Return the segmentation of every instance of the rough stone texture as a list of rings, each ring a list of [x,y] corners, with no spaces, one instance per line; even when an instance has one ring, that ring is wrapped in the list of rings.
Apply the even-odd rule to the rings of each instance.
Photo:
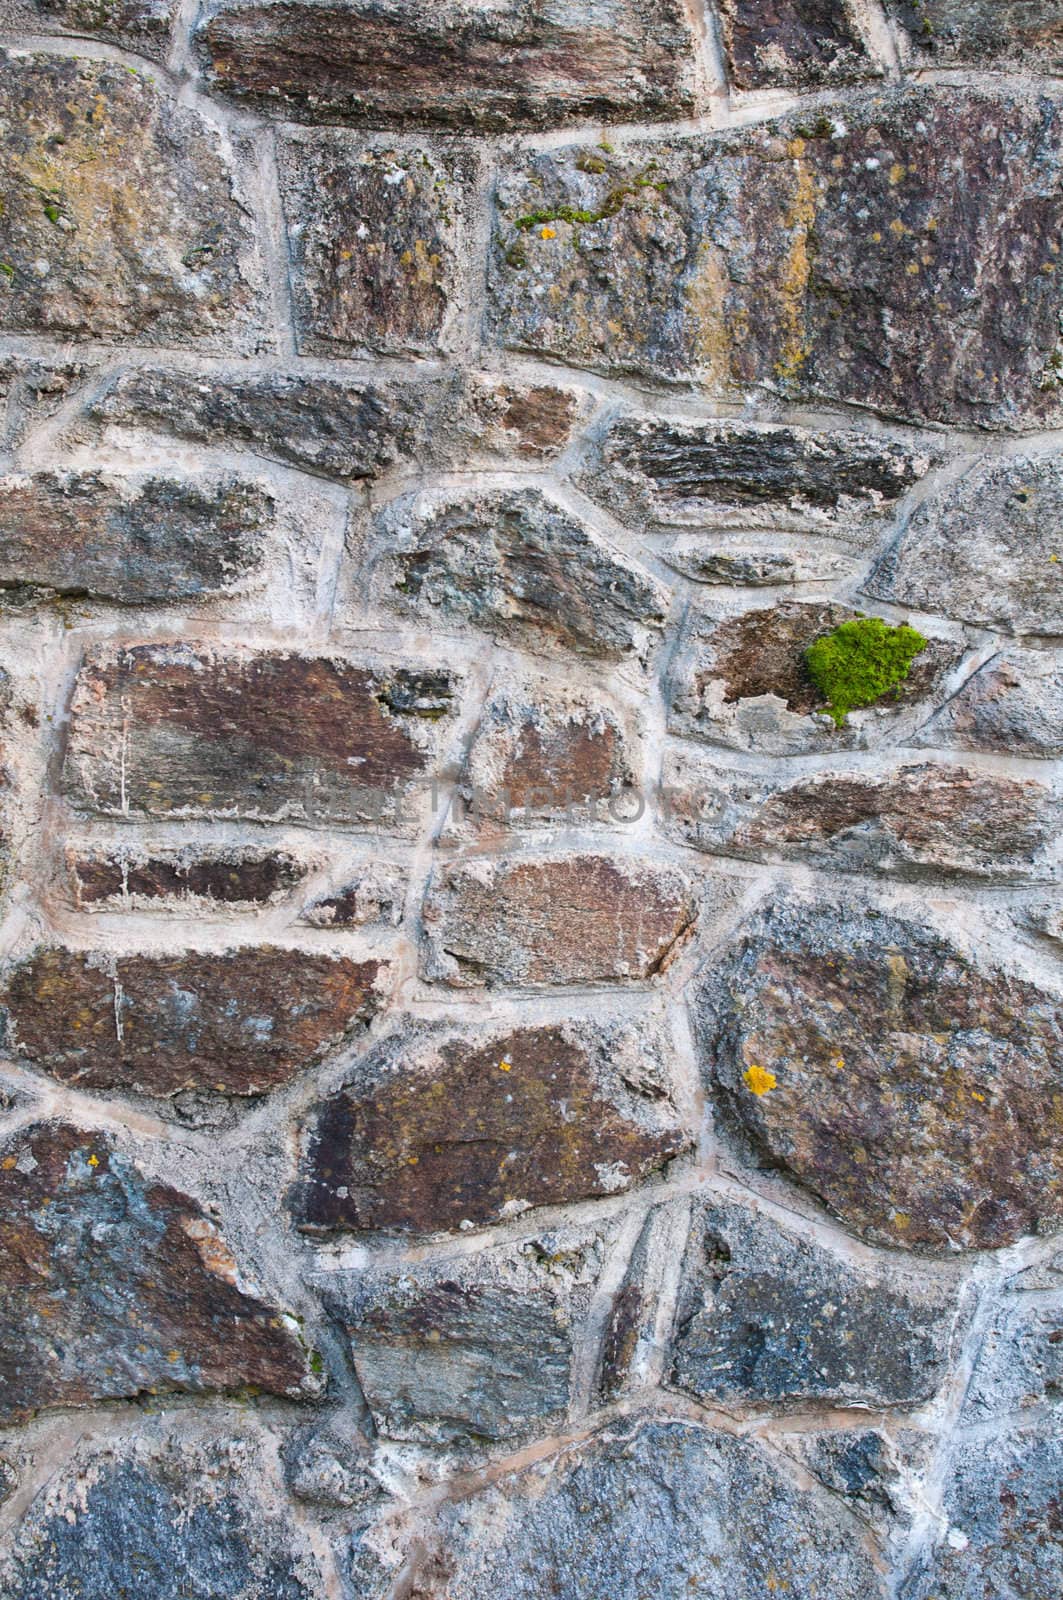
[[[219,650],[177,641],[98,651],[83,666],[74,692],[64,778],[66,791],[76,806],[104,815],[231,817],[309,825],[400,826],[412,791],[428,776],[432,724],[449,712],[458,683],[450,672],[368,666],[335,657]]]
[[[684,8],[673,0],[578,0],[562,5],[553,0],[526,0],[503,8],[466,5],[458,0],[428,6],[424,0],[363,0],[313,5],[304,0],[274,0],[274,4],[221,0],[213,5],[200,30],[201,55],[214,88],[295,120],[349,122],[391,127],[426,125],[451,130],[487,131],[575,122],[675,118],[693,110],[693,43]]]
[[[630,655],[644,660],[656,644],[667,607],[667,592],[645,571],[536,489],[517,489],[438,501],[414,494],[392,503],[376,519],[373,530],[372,587],[378,603],[412,622],[435,622],[441,629],[474,626],[500,641],[540,654],[560,650],[613,662]]]
[[[371,1474],[365,1439],[339,1438],[326,1432],[314,1430],[308,1434],[298,1435],[290,1443],[284,1459],[285,1479],[290,1492],[298,1499],[327,1510],[346,1510],[370,1505],[381,1497],[380,1487]]]
[[[865,525],[875,535],[882,518],[931,466],[931,455],[856,431],[819,432],[793,427],[758,427],[728,422],[691,423],[623,416],[612,422],[581,481],[586,493],[605,504],[621,521],[648,521],[661,528],[748,525],[824,533],[851,541]]]
[[[150,852],[136,844],[95,851],[67,850],[66,863],[73,900],[79,911],[156,910],[198,910],[240,909],[275,904],[289,895],[306,875],[307,864],[281,851],[259,852],[242,848],[210,854],[190,846],[177,851]]]
[[[253,1387],[292,1397],[311,1395],[318,1389],[294,1320],[269,1303],[246,1281],[218,1229],[194,1200],[173,1188],[147,1180],[108,1136],[60,1123],[42,1123],[10,1136],[0,1147],[3,1251],[0,1323],[0,1415],[6,1424],[48,1407],[89,1405],[92,1401],[179,1391],[197,1393]]]
[[[1010,1417],[1022,1411],[1063,1400],[1063,1285],[1057,1285],[1055,1293],[1006,1292],[994,1309],[965,1397],[961,1423],[973,1426],[995,1417]],[[1023,1288],[1023,1276],[1019,1275],[1017,1287]]]
[[[933,1452],[934,1437],[908,1429],[885,1432],[873,1428],[856,1428],[825,1432],[788,1435],[782,1447],[832,1493],[841,1498],[852,1514],[870,1527],[882,1545],[897,1544],[925,1508],[925,1483]]]
[[[345,1084],[320,1107],[311,1129],[293,1210],[304,1229],[427,1233],[503,1221],[536,1206],[560,1204],[623,1192],[662,1168],[692,1143],[677,1118],[663,1044],[647,1032],[619,1023],[604,1025],[587,1021],[483,1033],[458,1033],[407,1026],[360,1061]]]
[[[768,774],[730,769],[699,755],[672,751],[666,760],[664,778],[668,800],[668,830],[680,841],[710,853],[760,860],[803,860],[835,869],[913,878],[935,875],[1006,882],[1051,879],[1059,873],[1056,846],[1063,820],[1059,794],[1031,778],[1013,778],[934,763],[900,766],[874,773],[831,769],[790,783]]]
[[[723,40],[732,81],[740,90],[773,87],[808,88],[874,77],[880,70],[870,56],[849,0],[756,0],[718,0]]]
[[[470,163],[459,156],[439,158],[427,147],[399,150],[389,145],[336,135],[307,142],[287,140],[281,151],[282,192],[291,254],[297,337],[302,352],[338,355],[357,353],[433,354],[447,347],[458,262],[463,252],[461,225],[462,189],[471,176]]]
[[[802,754],[865,747],[876,742],[938,688],[961,654],[956,646],[933,638],[915,659],[907,679],[892,696],[869,708],[851,713],[841,729],[823,712],[824,700],[808,674],[803,655],[812,641],[861,614],[835,602],[788,602],[721,617],[694,610],[684,631],[683,646],[671,673],[669,730],[685,737],[742,750],[775,755]]]
[[[698,911],[689,881],[679,870],[636,858],[586,855],[561,855],[460,862],[440,869],[429,886],[422,914],[427,935],[424,962],[425,975],[461,987],[512,985],[531,986],[644,980],[663,973],[693,929]]]
[[[91,364],[80,361],[42,359],[23,355],[7,354],[0,358],[0,446],[11,448],[22,444],[38,425],[50,419],[76,391],[82,390],[95,370]]]
[[[709,1202],[697,1208],[686,1255],[668,1383],[709,1405],[748,1404],[776,1409],[821,1403],[864,1407],[915,1406],[929,1401],[944,1379],[956,1309],[955,1293],[890,1267],[859,1270],[756,1213],[735,1205]]]
[[[8,159],[0,192],[1,329],[63,338],[132,339],[148,344],[192,344],[211,349],[269,347],[253,226],[220,138],[196,112],[173,101],[145,75],[106,61],[0,53],[0,119],[9,131]]]
[[[253,1437],[224,1430],[205,1444],[166,1435],[155,1425],[141,1439],[127,1434],[108,1443],[84,1444],[40,1489],[23,1522],[0,1550],[0,1581],[11,1600],[103,1600],[107,1595],[142,1600],[188,1600],[319,1600],[326,1590],[307,1538],[294,1517],[271,1504],[267,1452]]]
[[[912,66],[968,64],[986,67],[1026,68],[1035,72],[1058,74],[1063,64],[1063,9],[1058,0],[1013,0],[1005,6],[994,0],[886,0],[887,11],[904,27]]]
[[[721,537],[695,535],[680,535],[659,551],[659,558],[670,568],[696,583],[717,587],[786,588],[801,584],[835,581],[849,577],[854,571],[853,561],[847,554],[816,546],[787,550]]]
[[[1059,996],[985,961],[978,963],[927,925],[859,905],[805,904],[793,898],[754,919],[737,937],[727,959],[701,978],[695,1005],[702,1057],[726,1123],[766,1162],[810,1189],[846,1224],[867,1238],[912,1250],[994,1249],[1063,1222],[1063,1147],[1057,1115],[1063,1070],[1063,1017]]]
[[[448,1256],[430,1265],[376,1273],[336,1274],[323,1283],[325,1303],[348,1331],[355,1368],[378,1431],[389,1438],[453,1446],[476,1446],[547,1431],[564,1419],[578,1325],[586,1313],[603,1254],[603,1238],[594,1231],[570,1229],[536,1237],[516,1246],[500,1246],[473,1257]]]
[[[695,380],[713,396],[738,401],[765,391],[794,399],[855,403],[896,416],[988,426],[1031,425],[1058,412],[1055,373],[1061,299],[1053,258],[1060,245],[1063,206],[1050,174],[1060,170],[1060,119],[1049,101],[942,88],[893,91],[771,124],[696,139],[649,143],[604,160],[580,147],[548,152],[516,166],[501,184],[490,288],[493,328],[500,344],[615,375],[630,373],[660,381]]]
[[[651,1419],[621,1424],[498,1483],[463,1504],[442,1508],[438,1551],[412,1591],[419,1600],[484,1600],[503,1593],[515,1600],[539,1600],[545,1592],[562,1600],[636,1600],[649,1595],[665,1600],[685,1600],[692,1588],[707,1600],[755,1600],[779,1590],[804,1600],[829,1593],[836,1600],[880,1600],[887,1590],[860,1542],[849,1514],[827,1495],[797,1488],[776,1457],[759,1444],[685,1421]]]
[[[386,964],[261,945],[221,954],[177,950],[165,956],[124,955],[43,947],[13,965],[0,992],[8,1051],[61,1081],[89,1090],[129,1090],[160,1098],[195,1088],[240,1096],[258,1095],[286,1082],[375,1014],[383,999],[388,971]]]
[[[194,601],[223,591],[254,570],[261,557],[263,536],[273,522],[273,497],[255,485],[229,474],[211,484],[156,478],[139,481],[107,479],[98,473],[13,474],[0,478],[0,589],[29,589],[65,595],[86,595],[128,604]]]
[[[1063,659],[1057,654],[1011,648],[996,654],[967,681],[959,691],[910,742],[916,745],[1059,760],[1063,755]]]
[[[1063,634],[1063,551],[1060,547],[1059,525],[1063,510],[1063,456],[1040,457],[977,465],[954,486],[918,509],[866,584],[866,591],[877,598],[1015,633]]]
[[[374,864],[352,877],[334,892],[317,897],[302,913],[301,920],[310,926],[322,928],[334,927],[339,928],[369,926],[398,926],[402,919],[406,889],[406,878],[401,868],[384,864]]]
[[[152,57],[164,55],[178,7],[178,0],[34,0],[35,10],[45,32],[53,28],[78,35],[92,35]]]

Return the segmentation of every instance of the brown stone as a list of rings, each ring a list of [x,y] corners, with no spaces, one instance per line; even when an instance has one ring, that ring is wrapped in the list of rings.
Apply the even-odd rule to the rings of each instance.
[[[199,1394],[252,1388],[303,1399],[319,1390],[294,1321],[245,1283],[224,1238],[195,1201],[174,1188],[147,1180],[109,1136],[58,1123],[40,1123],[10,1136],[0,1147],[0,1411],[4,1423],[22,1420],[40,1409],[177,1392]]]
[[[335,657],[310,657],[281,652],[220,651],[207,646],[175,642],[99,650],[83,666],[74,693],[63,785],[76,806],[105,815],[229,817],[310,825],[402,826],[413,788],[428,774],[432,724],[449,710],[458,684],[449,672],[366,666]]]
[[[146,343],[248,351],[271,346],[251,209],[238,192],[223,136],[190,107],[173,101],[151,77],[120,64],[96,59],[0,54],[0,114],[10,133],[0,198],[0,329],[74,339],[131,339]]]
[[[423,912],[427,938],[424,974],[457,986],[544,985],[644,980],[663,972],[694,927],[698,909],[688,880],[677,869],[623,856],[559,855],[461,862],[439,869],[428,889]]]
[[[284,852],[237,849],[207,853],[191,847],[167,852],[151,852],[135,845],[88,851],[67,850],[67,862],[74,902],[79,910],[162,909],[262,906],[277,903],[293,890],[306,874],[307,864]]]
[[[229,588],[259,563],[263,534],[273,521],[274,499],[257,486],[230,475],[210,484],[156,478],[137,482],[103,477],[99,473],[48,472],[0,477],[0,589],[35,589],[67,595],[85,595],[127,603],[193,601]]]
[[[572,0],[561,9],[543,0],[520,0],[519,4],[471,10],[454,0],[428,5],[425,0],[361,0],[313,5],[300,0],[245,4],[222,0],[200,26],[200,50],[213,88],[299,122],[347,122],[401,128],[420,125],[481,131],[587,122],[671,119],[693,111],[694,46],[684,8],[674,0]]]
[[[165,956],[123,955],[43,946],[10,967],[0,998],[6,1014],[7,1051],[54,1078],[86,1090],[131,1091],[153,1097],[169,1097],[189,1088],[252,1097],[286,1083],[375,1014],[381,1002],[389,969],[383,963],[257,945],[220,954],[184,950]]]
[[[971,955],[928,927],[869,908],[780,901],[739,934],[727,959],[700,980],[695,1005],[701,1053],[725,1125],[756,1158],[806,1186],[855,1232],[874,1241],[916,1250],[996,1249],[1063,1223],[1063,1013],[1058,995]]]
[[[733,83],[742,90],[771,87],[812,88],[823,84],[844,83],[878,75],[882,71],[869,55],[850,0],[747,0],[719,0],[723,40]]]
[[[628,1026],[569,1023],[485,1035],[405,1030],[363,1058],[344,1086],[320,1107],[310,1137],[293,1206],[300,1226],[310,1231],[343,1230],[424,1233],[496,1222],[536,1206],[562,1204],[629,1190],[690,1146],[690,1137],[678,1122],[659,1041]]]
[[[289,239],[299,350],[329,355],[354,353],[433,354],[447,348],[458,263],[464,251],[461,228],[463,189],[471,174],[468,160],[458,155],[438,156],[426,148],[401,150],[338,133],[308,141],[289,139],[281,148],[282,195]]]

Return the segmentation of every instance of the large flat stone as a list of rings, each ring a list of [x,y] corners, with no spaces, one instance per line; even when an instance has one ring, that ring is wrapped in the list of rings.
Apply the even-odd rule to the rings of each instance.
[[[850,0],[759,0],[718,0],[723,42],[732,81],[740,89],[779,87],[809,89],[828,84],[845,83],[880,75],[881,69],[869,53]]]
[[[1063,656],[1056,652],[1009,648],[991,657],[909,742],[922,746],[1057,760],[1063,756]]]
[[[739,131],[642,143],[616,155],[578,146],[517,160],[500,182],[490,276],[491,327],[500,345],[614,375],[696,383],[713,397],[738,402],[766,396],[864,406],[889,415],[978,426],[1030,426],[1059,414],[1061,288],[1055,262],[1063,228],[1060,115],[1048,99],[937,87],[896,90]]]
[[[932,1252],[998,1248],[1063,1223],[1063,1134],[1051,1109],[1063,1091],[1063,1013],[1059,995],[970,954],[926,925],[865,906],[784,900],[754,918],[736,937],[727,959],[700,979],[694,1004],[702,1059],[724,1123],[753,1156],[806,1186],[854,1231],[876,1242]]]

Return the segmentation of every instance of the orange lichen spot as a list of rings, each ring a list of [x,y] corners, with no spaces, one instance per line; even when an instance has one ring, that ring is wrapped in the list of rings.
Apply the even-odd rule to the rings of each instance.
[[[99,1163],[99,1159],[94,1153],[89,1156],[87,1164],[91,1167],[94,1168],[98,1167]]]
[[[743,1075],[743,1080],[748,1088],[754,1095],[761,1097],[771,1092],[777,1085],[778,1080],[774,1074],[758,1065],[752,1064]]]
[[[9,1155],[2,1160],[2,1169],[6,1171],[11,1170],[17,1165],[17,1159],[15,1156]]]
[[[971,1098],[980,1103],[984,1103],[986,1098],[983,1094],[973,1091],[971,1093]]]
[[[499,1070],[505,1072],[510,1072],[512,1069],[512,1064],[509,1060],[504,1060],[499,1063]]]
[[[540,237],[543,239],[551,239],[556,238],[556,230],[548,226],[543,226],[540,231]]]

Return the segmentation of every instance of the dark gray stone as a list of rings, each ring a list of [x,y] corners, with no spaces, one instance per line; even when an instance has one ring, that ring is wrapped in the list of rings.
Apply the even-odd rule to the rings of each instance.
[[[887,11],[905,28],[912,67],[966,65],[1057,74],[1063,69],[1063,5],[1057,0],[975,0],[886,0]]]
[[[877,76],[882,70],[869,54],[851,0],[742,0],[718,0],[724,46],[733,83],[740,89],[779,87],[807,89],[827,84],[839,84]]]

